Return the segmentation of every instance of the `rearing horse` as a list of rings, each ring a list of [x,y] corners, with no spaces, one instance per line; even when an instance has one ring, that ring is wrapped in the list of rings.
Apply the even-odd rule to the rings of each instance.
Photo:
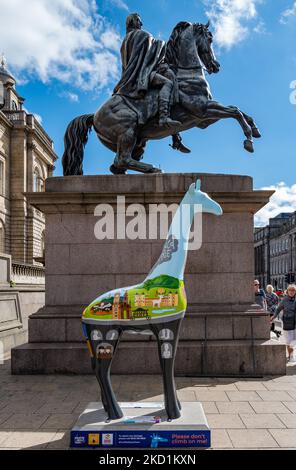
[[[253,137],[259,138],[261,135],[253,119],[235,106],[225,106],[212,99],[209,85],[205,77],[204,67],[209,74],[219,72],[220,65],[217,61],[212,47],[213,37],[208,28],[209,24],[181,22],[176,25],[166,46],[165,62],[174,70],[177,78],[179,101],[172,104],[171,113],[172,120],[182,123],[173,127],[159,126],[158,109],[158,97],[159,89],[152,87],[142,99],[131,99],[119,94],[114,95],[93,114],[85,115],[75,118],[69,125],[65,134],[65,150],[63,158],[64,175],[80,175],[84,173],[82,168],[84,148],[88,138],[88,132],[94,128],[100,141],[108,148],[117,153],[114,162],[110,169],[113,174],[124,173],[129,169],[145,173],[161,172],[150,164],[141,162],[147,140],[161,139],[170,135],[195,127],[204,129],[221,119],[232,118],[237,120],[241,127],[245,136],[244,147],[248,152],[253,152]]]

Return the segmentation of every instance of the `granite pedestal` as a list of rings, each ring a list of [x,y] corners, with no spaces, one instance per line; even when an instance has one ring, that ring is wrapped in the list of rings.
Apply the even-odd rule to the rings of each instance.
[[[202,218],[203,243],[201,249],[189,252],[185,276],[185,283],[188,300],[188,308],[182,327],[176,361],[176,375],[251,376],[286,373],[285,347],[270,339],[269,316],[254,304],[253,284],[254,268],[253,215],[268,202],[272,192],[253,190],[252,178],[246,176],[207,174],[158,174],[154,175],[116,175],[56,177],[46,179],[46,189],[44,193],[28,193],[27,197],[31,204],[46,215],[46,305],[29,318],[29,344],[12,349],[12,372],[16,374],[49,373],[91,373],[90,361],[81,329],[81,314],[86,305],[100,294],[113,288],[131,285],[139,282],[145,277],[161,252],[164,240],[156,239],[129,239],[99,240],[94,236],[94,227],[99,218],[93,214],[97,204],[110,204],[117,211],[117,196],[125,196],[126,205],[138,203],[143,204],[148,215],[149,204],[166,204],[179,203],[189,185],[200,176],[202,184],[201,188],[221,204],[224,212],[223,217],[215,217],[205,213]],[[157,349],[153,336],[133,335],[125,334],[112,365],[112,372],[119,374],[156,374],[160,372]]]

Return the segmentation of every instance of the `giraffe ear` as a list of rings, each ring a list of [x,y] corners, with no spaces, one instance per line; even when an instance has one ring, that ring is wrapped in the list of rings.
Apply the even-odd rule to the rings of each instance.
[[[201,180],[199,179],[197,179],[195,186],[195,188],[198,192],[200,190],[201,186]]]
[[[188,191],[189,193],[189,194],[193,195],[195,192],[195,183],[192,183],[189,187]]]

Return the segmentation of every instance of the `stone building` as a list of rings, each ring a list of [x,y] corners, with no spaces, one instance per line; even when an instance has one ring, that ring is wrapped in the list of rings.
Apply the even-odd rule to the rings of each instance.
[[[296,211],[292,213],[282,213],[275,217],[269,220],[269,224],[265,227],[255,228],[254,237],[255,261],[255,276],[260,282],[263,287],[270,283],[277,289],[285,289],[290,281],[294,283],[296,271]]]
[[[16,88],[16,81],[12,74],[7,70],[4,57],[0,61],[0,344],[4,337],[18,335],[25,342],[26,322],[27,314],[31,313],[44,302],[44,241],[45,219],[43,214],[29,205],[27,201],[26,192],[43,191],[45,179],[52,174],[57,157],[53,149],[53,143],[34,115],[23,109],[24,98],[20,96]],[[11,345],[16,344],[20,341],[13,341]],[[10,343],[6,341],[5,348]]]

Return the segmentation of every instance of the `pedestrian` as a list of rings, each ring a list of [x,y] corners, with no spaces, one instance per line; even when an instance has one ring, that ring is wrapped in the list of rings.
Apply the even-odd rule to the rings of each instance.
[[[293,355],[294,349],[293,349],[296,344],[296,285],[289,285],[287,289],[287,294],[282,300],[277,307],[271,321],[278,317],[283,310],[283,317],[282,315],[284,337],[287,349],[288,355],[288,360],[293,362]]]
[[[267,309],[270,314],[270,317],[274,317],[273,316],[279,303],[279,299],[277,294],[274,291],[274,287],[270,284],[266,286],[266,297]],[[277,337],[279,337],[281,333],[279,331],[275,330],[275,325],[273,321],[271,324],[271,331],[275,333]]]
[[[262,309],[267,310],[266,296],[264,290],[260,288],[260,284],[258,280],[254,280],[254,289],[255,299],[255,303],[261,306]]]

